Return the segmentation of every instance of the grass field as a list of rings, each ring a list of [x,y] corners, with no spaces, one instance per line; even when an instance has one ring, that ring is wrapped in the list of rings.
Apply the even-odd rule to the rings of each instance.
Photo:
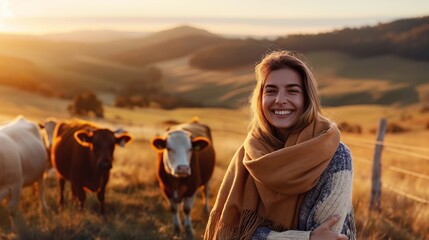
[[[51,212],[46,215],[39,214],[37,197],[32,188],[25,189],[21,199],[21,208],[30,233],[36,239],[171,239],[172,224],[169,208],[158,187],[154,173],[155,153],[149,145],[149,140],[154,136],[163,132],[165,120],[187,121],[194,116],[199,116],[201,122],[207,123],[212,129],[214,145],[217,155],[217,163],[212,182],[212,195],[210,201],[213,205],[218,188],[230,159],[245,137],[248,119],[247,110],[203,109],[178,109],[174,110],[144,109],[129,110],[107,107],[105,111],[106,119],[97,123],[112,127],[125,127],[135,137],[134,141],[125,148],[116,148],[115,159],[106,195],[106,216],[102,217],[98,213],[98,204],[95,194],[88,194],[84,211],[80,212],[72,201],[68,183],[65,209],[59,210],[57,206],[57,183],[55,178],[48,178],[46,196]],[[403,108],[372,106],[350,106],[326,109],[326,114],[339,123],[345,121],[354,124],[360,124],[363,129],[363,134],[343,133],[343,141],[350,147],[354,160],[354,171],[353,202],[359,239],[429,239],[429,205],[418,203],[384,188],[382,193],[381,212],[368,212],[370,193],[371,163],[374,146],[358,142],[365,140],[374,141],[375,136],[370,130],[377,127],[379,118],[383,116],[392,121],[403,124],[410,131],[399,134],[387,134],[385,141],[406,146],[416,146],[427,149],[429,130],[426,125],[429,121],[429,113],[419,113],[419,106]],[[0,121],[9,121],[20,113],[36,122],[47,117],[70,118],[65,111],[68,102],[44,98],[5,88],[0,88],[0,102],[2,106]],[[383,184],[393,186],[398,190],[411,193],[425,199],[429,199],[428,180],[393,171],[383,169],[382,180]],[[416,157],[390,152],[387,147],[382,156],[383,167],[395,166],[429,176],[429,161]],[[203,233],[207,218],[203,212],[202,194],[198,194],[192,213],[195,235],[198,239]],[[16,235],[12,233],[4,201],[0,208],[0,239],[17,239]],[[413,117],[403,121],[404,112]],[[25,102],[23,97],[33,100]],[[185,239],[180,236],[174,239]]]

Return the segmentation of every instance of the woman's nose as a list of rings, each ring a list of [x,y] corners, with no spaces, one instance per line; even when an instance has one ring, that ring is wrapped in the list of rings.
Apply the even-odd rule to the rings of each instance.
[[[279,104],[286,104],[288,101],[286,94],[279,93],[276,98],[276,103]]]

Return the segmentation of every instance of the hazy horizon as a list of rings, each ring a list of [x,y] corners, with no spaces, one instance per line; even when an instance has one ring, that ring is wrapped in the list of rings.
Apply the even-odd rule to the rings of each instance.
[[[5,26],[13,25],[15,30],[4,27],[0,33],[41,35],[87,31],[108,31],[121,32],[150,33],[170,29],[176,27],[185,25],[206,30],[210,32],[223,35],[254,36],[260,37],[281,36],[292,34],[309,34],[334,31],[345,28],[357,28],[365,26],[374,26],[381,23],[385,23],[404,18],[385,17],[381,18],[310,18],[306,19],[294,18],[222,18],[206,17],[202,18],[192,17],[172,17],[168,18],[162,17],[35,17],[31,18],[9,19],[3,22]]]
[[[263,2],[256,0],[239,0],[235,1],[221,0],[214,1],[204,0],[147,0],[143,1],[133,0],[93,0],[89,1],[69,0],[56,1],[50,0],[27,1],[23,0],[0,0],[0,32],[28,34],[41,34],[88,30],[105,30],[133,32],[154,32],[168,29],[181,25],[189,25],[197,28],[201,28],[216,34],[254,36],[276,36],[301,33],[315,33],[326,32],[349,27],[352,28],[366,26],[371,26],[399,19],[421,17],[429,14],[429,1],[417,0],[399,1],[381,0],[377,1],[363,0],[353,2],[336,0],[314,1],[268,0]]]

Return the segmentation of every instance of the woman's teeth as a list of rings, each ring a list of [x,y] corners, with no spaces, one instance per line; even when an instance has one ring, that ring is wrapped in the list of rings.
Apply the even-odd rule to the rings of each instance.
[[[287,115],[291,113],[293,112],[290,110],[276,110],[273,112],[277,115]]]

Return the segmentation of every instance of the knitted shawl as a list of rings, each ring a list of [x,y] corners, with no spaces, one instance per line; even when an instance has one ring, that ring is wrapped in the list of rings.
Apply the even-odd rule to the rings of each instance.
[[[296,228],[298,223],[298,215],[305,193],[316,185],[320,177],[332,158],[339,144],[340,134],[336,124],[320,116],[300,131],[291,134],[283,146],[263,139],[253,132],[249,133],[243,144],[234,156],[228,168],[220,188],[215,205],[210,215],[204,236],[205,240],[220,239],[250,239],[256,228],[263,225],[277,231],[283,231]]]

